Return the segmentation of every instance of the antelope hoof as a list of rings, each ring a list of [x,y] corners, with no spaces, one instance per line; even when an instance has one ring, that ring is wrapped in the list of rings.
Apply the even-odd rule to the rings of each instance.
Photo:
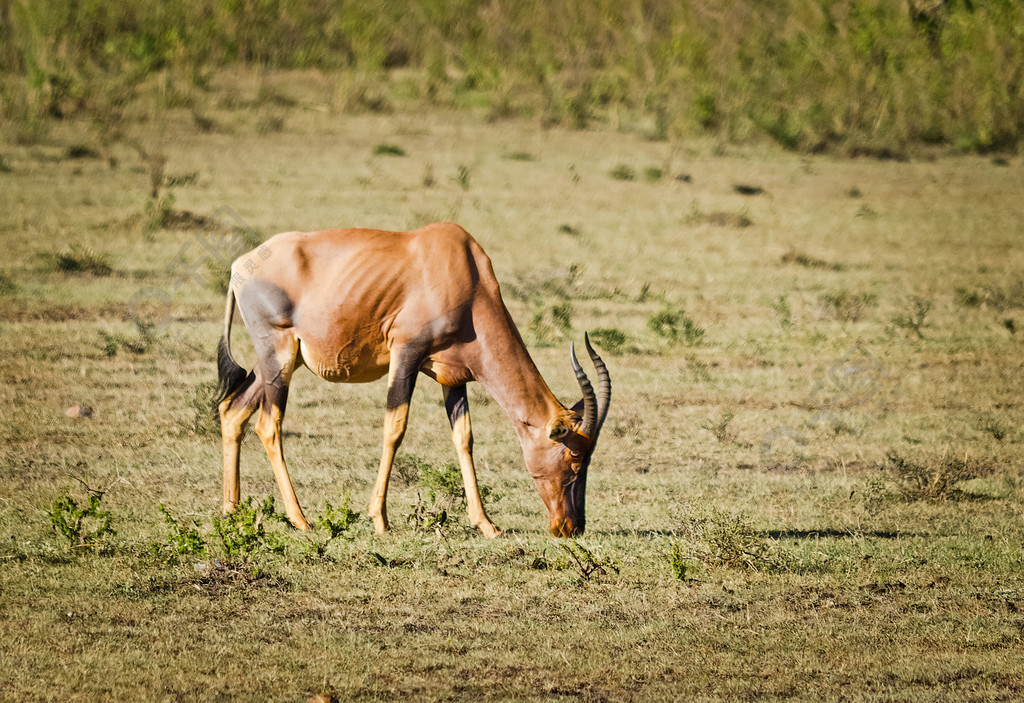
[[[234,512],[237,508],[237,503],[225,501],[222,505],[222,514],[227,515]]]
[[[297,518],[289,516],[289,520],[295,529],[306,532],[311,530],[311,526],[302,515]]]
[[[502,531],[492,523],[487,522],[476,525],[477,529],[481,531],[484,536],[489,539],[493,539],[502,536]]]

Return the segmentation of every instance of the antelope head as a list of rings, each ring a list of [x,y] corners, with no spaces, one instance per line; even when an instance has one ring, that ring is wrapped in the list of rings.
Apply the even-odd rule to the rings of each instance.
[[[585,498],[587,470],[610,403],[611,391],[610,377],[606,366],[585,335],[586,347],[597,373],[598,387],[596,392],[576,357],[574,344],[570,344],[570,360],[583,395],[580,402],[551,421],[547,429],[546,441],[535,442],[527,452],[526,463],[550,514],[550,530],[557,537],[568,537],[583,534],[585,527]]]

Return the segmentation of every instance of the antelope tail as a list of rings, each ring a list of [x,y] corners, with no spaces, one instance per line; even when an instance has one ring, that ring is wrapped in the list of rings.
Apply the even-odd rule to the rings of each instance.
[[[218,380],[218,388],[215,403],[217,405],[240,390],[245,384],[248,374],[233,358],[230,347],[230,335],[235,305],[235,296],[233,288],[229,287],[226,303],[224,333],[219,342],[217,356]]]

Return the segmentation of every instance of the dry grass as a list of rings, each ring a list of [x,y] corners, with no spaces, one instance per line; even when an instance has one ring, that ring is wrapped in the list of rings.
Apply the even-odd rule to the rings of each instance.
[[[224,554],[211,525],[220,504],[218,442],[196,415],[210,379],[223,302],[209,284],[202,230],[144,227],[150,182],[135,149],[112,145],[119,162],[60,158],[88,126],[61,122],[41,147],[4,147],[4,188],[0,189],[0,322],[0,400],[7,409],[0,437],[0,698],[305,700],[326,690],[344,700],[1011,700],[1024,695],[1024,586],[1020,412],[1021,341],[1004,321],[1022,316],[1015,296],[960,292],[1012,291],[1024,272],[1019,158],[1002,167],[980,157],[906,163],[800,158],[770,149],[721,154],[711,142],[653,143],[618,134],[569,132],[450,113],[332,116],[316,83],[293,75],[280,80],[316,110],[283,105],[280,129],[266,129],[255,115],[213,102],[202,113],[225,130],[199,130],[189,109],[132,125],[135,137],[167,155],[167,173],[197,174],[173,186],[175,208],[218,223],[211,234],[249,225],[260,233],[341,225],[407,228],[442,218],[462,222],[488,249],[521,330],[537,311],[572,310],[534,357],[559,398],[575,403],[577,391],[563,341],[596,328],[617,347],[608,357],[616,393],[589,483],[588,535],[569,552],[545,534],[546,521],[506,417],[477,387],[470,392],[481,482],[490,489],[489,511],[507,535],[491,543],[469,532],[457,500],[442,528],[418,532],[404,519],[426,492],[415,470],[407,470],[390,497],[394,534],[377,538],[365,520],[317,554],[308,542],[271,520],[265,526],[283,552],[264,549],[247,563]],[[311,514],[350,495],[358,510],[368,497],[377,461],[384,390],[380,384],[335,387],[300,372],[291,391],[285,442],[300,497]],[[117,534],[91,553],[69,552],[45,519],[55,497],[80,490],[72,475],[102,486]],[[419,385],[404,450],[422,468],[454,460],[439,391],[425,378]],[[170,560],[160,504],[204,535],[208,552]],[[250,437],[243,448],[243,491],[260,499],[277,491],[261,448]],[[39,266],[40,254],[86,252],[116,273],[99,277]],[[904,334],[889,324],[915,295],[932,303],[923,336]],[[658,334],[648,322],[670,309],[704,332],[690,340]],[[664,179],[618,181],[608,175],[619,163],[664,164]],[[692,213],[742,213],[750,224],[730,227]],[[75,403],[94,407],[92,420],[64,416]],[[401,144],[405,157],[373,154],[379,144]],[[755,183],[769,195],[745,197],[734,184]],[[243,75],[230,86],[236,94],[259,89]],[[678,579],[671,555],[687,564]]]

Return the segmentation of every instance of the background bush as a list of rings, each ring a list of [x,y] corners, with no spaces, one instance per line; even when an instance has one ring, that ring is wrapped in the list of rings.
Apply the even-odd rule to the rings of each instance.
[[[535,115],[544,123],[583,128],[596,119],[663,139],[706,132],[734,142],[766,135],[788,148],[806,151],[840,149],[849,153],[897,157],[916,145],[934,142],[964,150],[1005,149],[1019,144],[1024,119],[1024,8],[1012,0],[906,0],[790,0],[774,3],[734,0],[718,3],[597,0],[569,3],[426,0],[409,4],[392,0],[313,1],[277,0],[169,0],[159,3],[38,1],[27,3],[0,0],[0,64],[3,111],[29,134],[38,133],[40,122],[88,109],[110,115],[155,75],[172,103],[175,87],[204,87],[214,69],[234,65],[338,71],[353,74],[348,83],[386,87],[396,71],[413,72],[419,98],[455,105],[487,105],[490,118]]]

